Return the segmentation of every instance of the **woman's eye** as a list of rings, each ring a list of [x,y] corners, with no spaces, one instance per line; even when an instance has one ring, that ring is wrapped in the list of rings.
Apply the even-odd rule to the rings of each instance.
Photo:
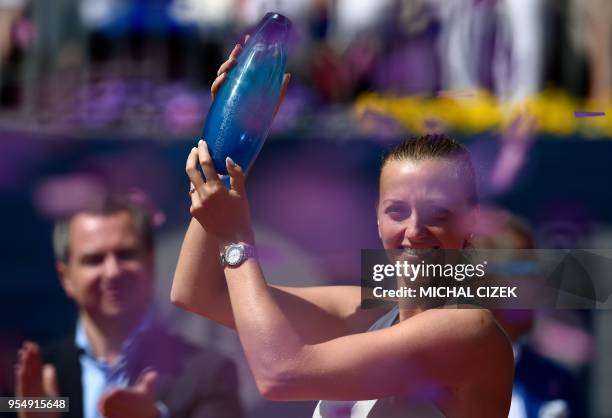
[[[451,213],[449,210],[443,209],[434,209],[429,212],[429,217],[430,221],[435,222],[442,222],[447,221],[451,217]]]
[[[399,206],[389,206],[385,211],[386,214],[392,219],[396,221],[402,220],[408,217],[410,212],[408,208],[403,207]]]

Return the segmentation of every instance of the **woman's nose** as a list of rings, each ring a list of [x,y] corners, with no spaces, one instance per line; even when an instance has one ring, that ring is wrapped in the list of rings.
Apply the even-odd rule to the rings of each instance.
[[[405,221],[404,226],[404,230],[403,239],[404,243],[413,243],[420,240],[426,236],[426,228],[424,224],[417,214],[413,213]]]

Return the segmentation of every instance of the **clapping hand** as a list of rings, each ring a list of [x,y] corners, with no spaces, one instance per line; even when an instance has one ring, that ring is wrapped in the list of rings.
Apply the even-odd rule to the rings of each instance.
[[[161,415],[156,405],[155,387],[158,376],[154,370],[147,370],[141,377],[135,385],[125,388],[118,388],[112,389],[103,394],[99,402],[99,410],[102,416],[109,418],[157,418]]]
[[[58,397],[59,393],[56,372],[55,368],[51,365],[43,363],[40,347],[36,344],[32,342],[25,342],[18,352],[18,362],[15,366],[15,396],[20,397]],[[18,418],[59,418],[60,412],[37,412],[19,411]]]

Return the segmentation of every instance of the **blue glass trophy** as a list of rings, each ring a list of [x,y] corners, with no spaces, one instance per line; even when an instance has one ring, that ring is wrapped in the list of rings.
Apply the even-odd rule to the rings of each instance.
[[[272,122],[279,96],[287,59],[287,46],[291,25],[290,19],[277,13],[267,13],[257,26],[240,53],[235,66],[230,69],[212,104],[206,119],[202,136],[206,140],[215,168],[220,175],[228,176],[225,161],[227,155],[245,171],[249,170],[262,147]],[[224,177],[224,183],[228,186],[228,178]]]

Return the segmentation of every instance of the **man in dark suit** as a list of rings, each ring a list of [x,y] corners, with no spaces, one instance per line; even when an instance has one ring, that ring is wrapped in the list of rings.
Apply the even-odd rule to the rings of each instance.
[[[509,418],[582,418],[587,416],[584,403],[576,377],[568,371],[535,351],[526,344],[520,345],[515,343],[515,355],[516,359],[515,380],[513,391],[513,401],[517,402],[516,408],[517,413]],[[519,405],[523,409],[524,413],[519,413]]]
[[[535,319],[535,311],[524,309],[498,309],[493,311],[496,318],[507,334],[513,345],[515,361],[515,373],[509,418],[582,418],[586,416],[584,399],[578,388],[576,377],[567,370],[532,349],[527,340]],[[481,229],[473,243],[476,248],[527,250],[536,247],[529,226],[509,212],[496,208],[481,208]],[[519,260],[506,260],[510,262],[517,261],[524,263],[524,253],[516,252]]]
[[[34,343],[26,342],[19,351],[16,375],[16,396],[70,396],[70,411],[63,417],[78,418],[146,418],[163,417],[197,418],[242,417],[242,411],[237,392],[236,370],[233,362],[212,350],[197,347],[167,332],[152,312],[154,250],[152,226],[148,212],[121,196],[110,196],[98,207],[77,212],[67,219],[57,223],[54,232],[54,247],[61,284],[67,295],[75,301],[78,309],[78,323],[75,335],[42,350]],[[60,417],[60,413],[47,413],[46,417]],[[21,412],[20,418],[29,418],[30,414]],[[37,412],[33,417],[44,416]]]

